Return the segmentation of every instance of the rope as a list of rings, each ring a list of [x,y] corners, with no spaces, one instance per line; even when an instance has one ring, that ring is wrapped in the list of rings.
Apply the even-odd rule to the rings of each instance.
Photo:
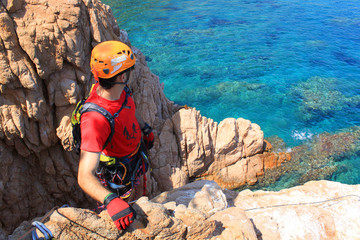
[[[143,196],[146,196],[147,179],[145,167],[145,161],[142,157],[142,162],[143,178]]]
[[[261,207],[254,208],[248,209],[243,210],[246,211],[251,211],[263,209],[272,208],[288,206],[308,205],[320,204],[322,203],[339,200],[343,198],[350,197],[355,197],[359,198],[358,202],[359,200],[360,202],[360,196],[358,195],[346,195],[344,196],[343,196],[326,200],[313,202],[303,203],[285,204],[276,205]]]
[[[58,211],[58,209],[54,210],[60,215],[70,221],[70,222],[79,226],[82,228],[86,229],[86,230],[91,232],[105,239],[106,239],[113,240],[109,238],[100,234],[95,231],[88,228],[72,220],[68,217]],[[124,233],[124,231],[121,235],[120,233],[120,236]]]

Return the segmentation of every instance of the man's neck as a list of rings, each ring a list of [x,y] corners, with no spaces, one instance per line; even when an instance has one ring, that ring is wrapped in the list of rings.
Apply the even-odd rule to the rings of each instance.
[[[125,86],[125,84],[115,84],[112,88],[108,89],[105,89],[103,88],[99,85],[97,93],[100,97],[104,98],[111,101],[114,101],[119,99],[123,90]]]

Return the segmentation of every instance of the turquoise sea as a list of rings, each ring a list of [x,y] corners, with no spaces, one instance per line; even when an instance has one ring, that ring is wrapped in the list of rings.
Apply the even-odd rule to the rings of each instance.
[[[313,141],[316,136],[325,132],[332,134],[347,131],[354,126],[360,126],[360,3],[356,0],[341,1],[327,0],[232,0],[203,1],[185,0],[102,0],[105,4],[110,5],[121,29],[128,31],[130,42],[144,53],[151,71],[160,77],[160,81],[165,84],[165,93],[168,98],[178,104],[194,107],[204,116],[211,118],[218,122],[228,117],[238,118],[242,117],[260,125],[266,137],[278,136],[283,139],[289,149],[293,147]],[[360,158],[359,147],[355,147],[349,152],[326,164],[342,167],[324,178],[352,184],[360,182]],[[354,144],[359,146],[359,139]]]

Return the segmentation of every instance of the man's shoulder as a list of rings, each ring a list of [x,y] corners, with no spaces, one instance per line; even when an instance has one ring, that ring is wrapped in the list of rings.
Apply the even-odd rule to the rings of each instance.
[[[107,122],[105,114],[102,114],[101,111],[97,111],[92,108],[92,109],[82,113],[81,118],[81,122],[86,120],[90,120],[95,121],[100,123],[101,122]]]

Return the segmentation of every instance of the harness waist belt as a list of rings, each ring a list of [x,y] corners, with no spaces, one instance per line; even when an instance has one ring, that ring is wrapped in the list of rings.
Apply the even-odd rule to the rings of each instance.
[[[123,158],[124,160],[132,157],[137,153],[140,147],[140,142],[134,151],[134,152],[126,156],[122,157],[112,157],[102,154],[100,154],[100,159],[101,163],[107,166],[110,166],[115,164],[117,159],[120,160],[121,163]]]

